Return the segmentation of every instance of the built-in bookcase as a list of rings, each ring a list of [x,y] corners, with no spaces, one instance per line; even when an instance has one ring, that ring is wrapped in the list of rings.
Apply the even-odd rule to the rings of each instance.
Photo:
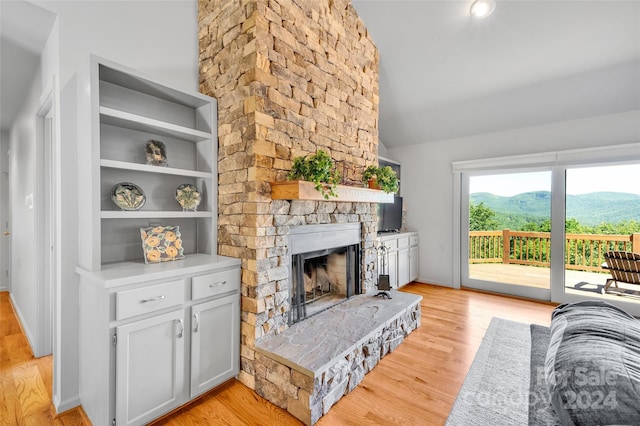
[[[82,130],[90,124],[91,137],[78,144],[79,182],[71,190],[79,191],[79,266],[75,269],[79,276],[79,371],[82,405],[93,424],[139,426],[150,422],[238,374],[240,357],[240,260],[217,255],[217,105],[214,99],[200,94],[181,91],[114,63],[92,57],[89,84],[91,106],[88,111],[78,111],[78,117],[90,117],[90,122],[79,121],[78,128]],[[145,263],[140,228],[162,226],[180,226],[184,258],[158,263]],[[123,182],[132,183],[142,189],[146,197],[145,205],[118,203],[129,210],[123,210],[111,200],[112,187]],[[201,195],[201,203],[195,211],[184,211],[175,198],[176,190],[182,184],[193,184]],[[180,252],[175,235],[157,230],[155,253]],[[163,142],[155,145],[169,164],[155,158],[147,165],[146,147],[149,140]],[[163,237],[170,246],[159,244]],[[150,236],[145,242],[151,247]]]
[[[92,111],[95,125],[92,162],[99,171],[99,176],[94,175],[93,188],[94,205],[93,238],[93,270],[99,270],[104,265],[122,262],[143,262],[139,228],[161,225],[179,225],[181,231],[185,255],[201,254],[216,254],[217,182],[216,156],[217,146],[216,100],[197,93],[187,93],[157,82],[126,68],[95,57],[92,63],[92,94],[96,111]],[[146,196],[146,202],[139,211],[123,211],[111,202],[111,188],[121,182],[133,183],[142,189]],[[182,184],[191,184],[196,186],[201,195],[201,204],[196,211],[183,211],[175,198],[176,189]],[[147,164],[145,150],[148,140],[161,141],[166,147],[167,167]]]

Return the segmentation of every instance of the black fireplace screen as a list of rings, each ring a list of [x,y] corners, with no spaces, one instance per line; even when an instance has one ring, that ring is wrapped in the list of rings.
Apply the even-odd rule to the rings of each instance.
[[[342,302],[352,296],[360,293],[360,244],[356,244],[338,248],[321,250],[293,255],[292,263],[291,308],[289,312],[289,325],[293,324]]]

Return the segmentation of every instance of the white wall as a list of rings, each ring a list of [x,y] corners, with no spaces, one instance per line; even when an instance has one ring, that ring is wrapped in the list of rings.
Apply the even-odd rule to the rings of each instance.
[[[451,169],[451,162],[562,150],[640,142],[640,110],[624,113],[518,129],[497,133],[388,149],[388,154],[402,163],[402,189],[404,200],[408,205],[407,221],[409,229],[418,230],[420,237],[420,281],[452,287],[453,270],[452,248],[456,243],[452,238],[454,226],[459,226],[453,223],[453,177]]]
[[[79,404],[78,363],[92,361],[78,359],[78,278],[74,269],[81,261],[82,245],[89,243],[77,229],[88,222],[88,218],[78,213],[83,201],[82,192],[91,189],[91,182],[78,182],[78,170],[83,167],[91,167],[85,156],[91,139],[89,76],[90,54],[95,54],[138,70],[186,90],[198,90],[197,0],[139,1],[51,1],[39,0],[32,3],[57,14],[59,42],[60,136],[61,143],[60,162],[62,191],[60,203],[61,209],[61,285],[57,297],[58,337],[54,343],[54,403],[60,412]]]
[[[43,95],[53,90],[53,81],[57,71],[57,47],[55,38],[50,38],[43,48],[38,66],[28,92],[24,94],[24,102],[9,131],[9,147],[11,154],[9,161],[9,180],[11,228],[11,296],[26,335],[35,354],[46,349],[38,344],[40,331],[42,327],[42,312],[37,303],[38,299],[37,254],[39,249],[36,245],[36,213],[40,207],[36,193],[37,189],[36,174],[40,167],[37,162],[36,117],[44,101]]]
[[[11,251],[12,289],[11,295],[16,311],[21,321],[23,329],[32,347],[35,343],[37,328],[37,321],[35,261],[35,209],[27,207],[26,202],[27,197],[32,197],[35,191],[36,155],[36,139],[35,118],[38,109],[39,96],[42,89],[39,71],[26,97],[25,103],[10,131],[10,200],[12,223]]]
[[[1,234],[7,230],[6,225],[9,220],[9,183],[8,166],[9,164],[7,156],[9,149],[10,135],[8,130],[1,130],[0,133],[0,291],[9,291],[10,280],[8,275],[10,259],[10,236],[5,236]]]
[[[11,259],[11,237],[1,234],[8,230],[6,226],[9,221],[9,160],[7,157],[9,150],[9,130],[0,130],[0,291],[9,291],[9,263]]]
[[[382,141],[383,140],[379,140],[378,147],[378,156],[379,156],[387,158],[388,152],[388,150]]]
[[[60,26],[60,54],[61,80],[63,87],[74,74],[88,67],[90,52],[130,67],[185,90],[198,90],[198,51],[197,0],[141,0],[122,1],[100,0],[87,2],[67,1],[35,0],[35,4],[58,14]]]

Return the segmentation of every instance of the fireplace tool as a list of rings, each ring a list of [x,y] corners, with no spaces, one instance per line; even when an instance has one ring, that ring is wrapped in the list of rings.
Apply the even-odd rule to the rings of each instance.
[[[391,289],[390,282],[390,278],[387,269],[387,259],[388,255],[386,246],[383,245],[377,248],[381,251],[381,270],[378,278],[378,282],[377,286],[379,291],[375,296],[381,296],[384,298],[393,299],[389,293]]]

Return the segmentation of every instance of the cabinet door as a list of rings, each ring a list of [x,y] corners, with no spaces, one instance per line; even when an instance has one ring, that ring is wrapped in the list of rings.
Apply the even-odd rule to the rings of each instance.
[[[398,286],[403,286],[409,282],[409,248],[405,248],[398,250]]]
[[[388,258],[389,264],[387,264],[390,283],[391,288],[398,288],[398,251],[392,251],[388,253]]]
[[[229,296],[194,305],[192,311],[191,386],[190,397],[192,398],[214,387],[237,374],[239,369],[239,338],[240,334],[239,325],[240,321],[239,302],[239,294]]]
[[[409,264],[409,280],[410,282],[418,279],[419,273],[419,247],[410,247]]]
[[[184,310],[179,310],[117,327],[116,368],[116,425],[142,425],[180,405],[184,399],[183,391],[184,387]]]

